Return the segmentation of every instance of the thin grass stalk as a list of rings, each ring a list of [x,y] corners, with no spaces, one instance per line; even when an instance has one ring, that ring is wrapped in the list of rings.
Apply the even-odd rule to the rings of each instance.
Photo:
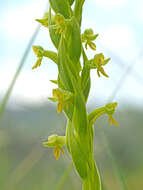
[[[105,137],[105,133],[103,133],[105,145],[106,145],[106,149],[108,154],[110,158],[113,165],[114,165],[113,169],[114,167],[114,172],[116,176],[116,178],[120,185],[120,189],[122,190],[126,190],[128,189],[126,184],[125,181],[123,173],[121,169],[118,165],[117,160],[115,158],[115,156],[114,156],[109,144],[109,143],[106,136]]]
[[[40,149],[39,146],[35,146],[28,155],[25,156],[23,160],[19,163],[10,175],[9,174],[8,180],[4,186],[3,185],[3,190],[9,190],[7,189],[15,190],[17,185],[21,182],[26,175],[31,171],[40,160],[42,157],[45,151],[44,149]]]
[[[18,78],[18,77],[20,74],[27,58],[29,54],[31,47],[38,34],[40,29],[40,25],[38,25],[31,38],[22,57],[22,58],[18,67],[10,84],[4,96],[0,105],[0,117],[1,117],[4,111],[9,98],[11,94],[15,84]]]
[[[61,190],[63,188],[63,184],[64,185],[66,180],[69,176],[72,170],[73,166],[72,162],[69,166],[68,168],[67,166],[67,168],[64,172],[60,180],[59,181],[59,182],[56,187],[55,190]]]

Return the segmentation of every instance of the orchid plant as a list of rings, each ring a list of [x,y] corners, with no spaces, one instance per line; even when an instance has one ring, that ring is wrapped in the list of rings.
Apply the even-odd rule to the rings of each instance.
[[[57,111],[60,115],[63,111],[67,119],[67,123],[65,136],[59,136],[55,134],[49,136],[48,141],[43,143],[44,145],[54,149],[54,157],[58,160],[60,156],[60,152],[64,153],[63,145],[65,146],[71,156],[75,169],[82,180],[83,190],[101,190],[101,182],[98,170],[94,158],[94,146],[93,142],[94,124],[101,115],[106,114],[109,116],[109,123],[118,126],[118,124],[113,117],[117,104],[116,102],[111,102],[100,108],[95,109],[90,113],[88,113],[86,105],[90,91],[91,83],[90,73],[91,69],[96,69],[98,77],[109,77],[105,71],[104,67],[110,60],[110,58],[105,59],[103,53],[95,54],[92,59],[88,59],[86,52],[87,48],[91,48],[91,51],[96,51],[96,46],[94,42],[99,35],[94,33],[92,29],[87,29],[81,34],[81,30],[82,13],[85,0],[49,0],[50,4],[49,10],[42,19],[38,19],[36,20],[49,30],[50,38],[56,49],[56,52],[45,50],[40,46],[33,46],[33,50],[37,57],[37,61],[33,67],[33,70],[41,65],[43,57],[46,57],[52,60],[58,67],[58,75],[56,80],[50,80],[57,85],[57,88],[53,89],[53,97],[48,98],[53,102],[57,103]]]

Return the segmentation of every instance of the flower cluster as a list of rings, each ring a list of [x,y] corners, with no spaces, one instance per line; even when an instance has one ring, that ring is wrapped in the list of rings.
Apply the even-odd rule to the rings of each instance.
[[[50,80],[57,85],[57,88],[53,89],[52,95],[54,95],[48,99],[57,103],[57,111],[60,115],[63,111],[67,118],[66,135],[64,136],[53,135],[49,136],[48,141],[44,142],[44,146],[54,148],[54,157],[58,160],[60,156],[60,152],[64,153],[63,145],[65,145],[72,159],[75,168],[82,180],[84,190],[101,190],[101,182],[98,170],[94,159],[93,138],[93,128],[94,124],[99,117],[104,114],[108,115],[109,125],[113,124],[118,127],[118,124],[113,117],[117,104],[116,102],[107,103],[104,107],[97,108],[88,114],[86,105],[91,87],[90,69],[96,69],[98,77],[102,76],[109,77],[105,71],[104,66],[110,61],[110,57],[106,59],[102,53],[96,53],[92,59],[87,58],[86,51],[89,46],[94,51],[96,51],[96,45],[94,42],[99,35],[94,33],[92,29],[87,29],[81,34],[82,9],[85,0],[50,0],[50,8],[48,13],[41,19],[36,19],[39,22],[49,30],[50,37],[55,47],[56,52],[45,50],[40,46],[33,46],[33,50],[38,59],[32,69],[34,69],[40,66],[43,58],[44,57],[51,59],[57,65],[58,71],[57,80]]]

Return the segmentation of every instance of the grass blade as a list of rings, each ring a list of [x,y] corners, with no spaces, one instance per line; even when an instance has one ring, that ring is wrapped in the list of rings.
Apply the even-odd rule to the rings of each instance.
[[[6,93],[5,94],[0,105],[0,117],[1,117],[5,109],[7,103],[12,91],[18,77],[23,67],[30,50],[33,43],[39,31],[40,27],[40,25],[38,25],[31,38],[24,53],[19,65],[11,82]]]
[[[4,185],[3,190],[7,190],[9,189],[13,190],[17,188],[16,187],[22,180],[36,165],[40,160],[45,152],[44,149],[39,148],[39,146],[35,146],[27,156],[25,156],[25,157],[16,167],[13,172],[12,172],[8,178],[8,180],[6,184]]]
[[[70,164],[69,166],[65,171],[59,182],[56,187],[55,190],[61,190],[67,178],[71,172],[73,167],[73,164]]]
[[[108,142],[108,140],[104,132],[103,133],[105,143],[104,144],[106,145],[106,149],[108,152],[109,158],[110,156],[111,161],[114,166],[114,171],[117,179],[121,187],[121,190],[127,190],[128,189],[126,184],[125,181],[122,170],[121,169],[118,165],[116,160],[111,150],[110,146]]]

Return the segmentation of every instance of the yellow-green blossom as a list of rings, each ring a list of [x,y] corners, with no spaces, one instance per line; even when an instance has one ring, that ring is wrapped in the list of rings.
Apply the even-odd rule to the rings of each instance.
[[[68,104],[71,99],[73,95],[71,92],[63,90],[59,88],[55,88],[57,89],[53,89],[53,97],[48,98],[54,102],[58,102],[57,107],[57,111],[59,114],[62,113],[62,112],[65,107],[67,111],[69,107],[69,106]]]
[[[58,159],[59,161],[60,156],[60,152],[62,152],[64,156],[64,151],[63,147],[65,144],[65,136],[59,136],[55,134],[52,135],[48,137],[48,141],[43,143],[44,146],[54,148],[53,153],[57,161]]]
[[[100,54],[96,54],[94,57],[94,60],[93,61],[97,68],[97,73],[100,78],[100,73],[106,77],[109,77],[106,73],[103,68],[104,62],[104,56],[101,52]]]
[[[36,62],[32,68],[33,69],[34,69],[40,66],[43,58],[44,49],[40,46],[32,46],[33,51],[37,57],[38,58]]]
[[[109,120],[108,118],[109,124],[110,125],[112,125],[112,123],[116,126],[118,126],[118,124],[115,120],[112,115],[113,115],[118,104],[116,103],[118,102],[113,102],[115,103],[110,103],[106,104],[105,108],[105,112],[109,115]]]
[[[88,45],[92,50],[96,50],[96,46],[94,42],[91,41],[94,41],[98,36],[98,34],[95,35],[92,29],[86,29],[82,35],[81,36],[82,42],[85,43],[85,46],[86,50]]]
[[[109,102],[111,103],[107,103],[105,106],[105,107],[98,108],[91,112],[88,117],[90,124],[93,124],[100,116],[104,114],[108,114],[109,115],[108,122],[109,120],[109,125],[112,125],[112,123],[116,126],[118,126],[118,124],[113,117],[113,115],[115,112],[117,106],[117,102]]]
[[[50,37],[56,49],[56,52],[45,50],[40,46],[34,46],[33,49],[38,59],[36,63],[33,67],[33,69],[41,65],[43,57],[47,57],[57,64],[58,72],[57,80],[50,80],[53,82],[59,87],[53,90],[53,97],[49,98],[51,100],[57,103],[57,113],[62,113],[63,109],[67,119],[66,136],[51,135],[48,139],[48,141],[43,143],[45,146],[53,148],[53,154],[58,161],[61,151],[64,155],[64,147],[66,138],[66,146],[70,154],[76,170],[82,180],[83,188],[85,190],[101,190],[101,182],[94,158],[94,136],[93,125],[97,118],[104,114],[107,114],[109,118],[109,124],[118,125],[113,116],[118,103],[115,102],[106,104],[104,107],[97,108],[88,115],[86,104],[89,94],[91,85],[90,70],[93,69],[97,69],[97,73],[100,78],[101,73],[104,77],[109,77],[104,70],[104,65],[106,65],[110,59],[106,59],[102,53],[96,54],[93,59],[88,59],[88,58],[82,44],[84,42],[86,50],[89,46],[92,50],[96,50],[96,46],[93,41],[97,38],[98,34],[94,34],[92,29],[85,30],[83,34],[81,34],[82,10],[85,0],[49,0],[50,6],[48,14],[42,19],[36,20],[46,27],[49,31]],[[80,58],[82,53],[83,59]],[[71,8],[72,2],[74,4]]]
[[[66,21],[63,15],[59,14],[56,14],[54,18],[53,17],[53,21],[56,25],[55,24],[56,34],[61,34],[65,32],[66,26]]]
[[[57,53],[56,53],[52,51],[45,50],[40,46],[32,46],[33,51],[37,57],[38,58],[35,64],[32,68],[33,69],[34,69],[40,66],[44,56],[45,57],[46,57],[50,59],[57,64]]]

